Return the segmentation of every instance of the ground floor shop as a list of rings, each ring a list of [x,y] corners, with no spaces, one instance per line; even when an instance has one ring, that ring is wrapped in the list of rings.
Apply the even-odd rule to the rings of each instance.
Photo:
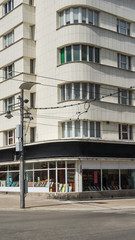
[[[73,158],[69,159],[46,159],[29,161],[25,161],[25,178],[28,184],[28,192],[34,192],[55,193],[59,192],[59,193],[95,191],[121,190],[135,189],[135,160],[126,159],[104,159],[96,158],[98,159],[90,158]],[[20,190],[19,184],[20,180],[19,166],[20,166],[19,162],[0,163],[0,191],[4,191],[8,192],[12,191],[19,192]]]

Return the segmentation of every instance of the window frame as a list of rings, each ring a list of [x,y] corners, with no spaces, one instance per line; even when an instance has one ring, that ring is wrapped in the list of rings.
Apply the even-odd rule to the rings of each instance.
[[[125,35],[130,36],[130,23],[121,19],[117,19],[117,32],[122,34]],[[125,24],[125,28],[123,27],[122,27],[121,23],[124,23]],[[125,33],[121,31],[124,30],[125,30]]]
[[[4,100],[4,110],[5,112],[12,111],[15,109],[15,105],[14,107],[15,101],[15,96],[12,96]],[[12,100],[11,102],[10,104],[10,100]]]
[[[14,8],[14,0],[8,0],[7,2],[3,4],[4,14],[5,15],[12,11]]]
[[[12,145],[16,144],[15,143],[15,129],[10,129],[12,130],[9,130],[5,132],[6,138],[6,144],[7,146]],[[11,144],[10,142],[11,140]],[[10,134],[11,134],[11,135],[10,136]]]
[[[6,48],[13,44],[14,42],[14,30],[8,33],[9,34],[4,35],[4,48]],[[10,36],[11,34],[11,38]]]
[[[13,77],[14,77],[14,63],[13,63],[9,65],[4,68],[4,79],[7,80]],[[10,70],[10,68],[11,68],[11,69]]]
[[[118,68],[125,70],[127,70],[131,71],[131,57],[126,55],[120,54],[119,53],[117,54]],[[125,60],[125,61],[122,60],[124,56]],[[123,67],[125,64],[125,68]]]
[[[124,124],[119,124],[119,140],[123,140],[124,142],[124,140],[131,141],[133,140],[133,129],[132,125]],[[124,135],[127,135],[127,138],[124,138]],[[128,128],[126,129],[128,130],[124,130],[124,127]]]

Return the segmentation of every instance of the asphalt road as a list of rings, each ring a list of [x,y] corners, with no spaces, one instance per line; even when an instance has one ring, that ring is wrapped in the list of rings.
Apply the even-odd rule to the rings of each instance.
[[[118,240],[135,240],[135,211],[130,211],[126,210],[120,211],[111,211],[105,212],[77,211],[64,212],[60,211],[9,211],[0,211],[0,240],[35,240],[72,240]]]

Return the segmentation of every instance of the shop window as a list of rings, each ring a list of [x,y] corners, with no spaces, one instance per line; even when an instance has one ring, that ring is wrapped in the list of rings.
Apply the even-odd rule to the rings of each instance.
[[[19,164],[12,164],[14,165],[9,165],[9,171],[12,171],[19,170]]]
[[[127,90],[123,89],[118,89],[118,103],[121,104],[128,105],[132,105],[132,91]]]
[[[14,6],[14,0],[11,0],[7,1],[4,5],[4,13],[5,15],[11,11],[13,10]]]
[[[48,173],[45,169],[44,171],[34,171],[34,187],[43,187],[48,188]]]
[[[34,187],[33,175],[33,171],[26,171],[25,173],[26,179],[28,182],[28,187]],[[35,185],[38,185],[36,183],[35,181]]]
[[[75,168],[75,162],[73,161],[67,161],[67,168]]]
[[[101,189],[101,171],[99,170],[91,170],[87,169],[89,170],[83,170],[82,174],[83,190],[84,191],[100,191]]]
[[[65,168],[65,161],[58,161],[57,164],[57,168]]]
[[[58,183],[57,188],[58,192],[66,192],[65,176],[65,170],[58,170]]]
[[[7,172],[0,172],[0,187],[7,187]]]
[[[49,162],[49,168],[56,168],[56,162],[51,162],[53,161]]]
[[[56,170],[49,170],[49,177],[50,175],[49,182],[49,191],[52,192],[56,192]]]
[[[14,107],[15,100],[14,96],[9,98],[8,98],[4,100],[5,110],[5,112],[14,110],[15,106]]]
[[[48,167],[48,162],[41,162],[37,163],[34,163],[34,169],[47,169]]]
[[[4,68],[4,76],[5,80],[12,78],[14,75],[14,64],[12,64]]]
[[[25,163],[25,170],[33,170],[33,163]]]
[[[131,57],[129,56],[124,55],[120,54],[118,54],[118,67],[122,69],[129,70],[131,70]]]
[[[7,182],[7,186],[10,187],[19,187],[19,172],[9,172],[8,175],[9,176]]]
[[[121,189],[135,189],[135,170],[131,170],[123,169],[125,170],[121,170]]]
[[[14,40],[14,31],[11,32],[4,36],[4,47],[8,47],[9,46],[12,44],[13,44]]]
[[[119,188],[119,170],[115,170],[111,169],[112,170],[104,170],[102,171],[103,179],[103,190],[118,190]]]
[[[7,171],[7,165],[0,165],[0,171]]]
[[[67,192],[75,192],[75,170],[73,169],[67,169]]]
[[[125,35],[130,35],[130,23],[127,22],[119,19],[117,19],[117,32]]]
[[[122,140],[132,140],[133,138],[132,130],[132,126],[127,124],[119,124],[119,139]]]

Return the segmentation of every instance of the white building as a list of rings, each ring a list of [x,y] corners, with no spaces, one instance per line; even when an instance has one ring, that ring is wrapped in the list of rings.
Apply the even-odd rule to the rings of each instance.
[[[30,100],[25,106],[25,110],[30,112],[34,120],[24,119],[24,139],[26,178],[28,182],[29,192],[81,192],[85,191],[96,192],[115,190],[122,192],[135,189],[135,90],[135,2],[131,0],[120,1],[114,0],[50,0],[43,1],[38,0],[0,0],[0,191],[19,191],[19,154],[15,150],[15,144],[18,140],[15,134],[15,129],[20,121],[19,99],[20,93],[19,86],[24,82],[33,82],[37,83],[29,90],[25,90],[24,97]],[[13,116],[10,120],[5,118],[6,112],[10,110]]]

